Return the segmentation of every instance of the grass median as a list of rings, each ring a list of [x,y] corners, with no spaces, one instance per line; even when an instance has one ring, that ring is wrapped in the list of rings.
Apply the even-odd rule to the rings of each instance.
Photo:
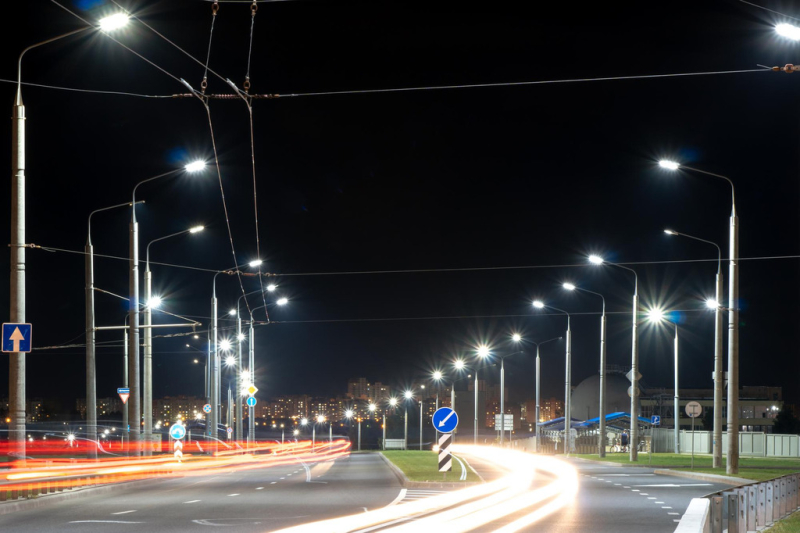
[[[688,468],[692,460],[690,455],[669,453],[654,453],[650,459],[647,453],[640,453],[638,462],[630,462],[628,454],[609,453],[603,458],[589,454],[576,454],[572,456],[590,460],[611,462],[629,465],[647,466],[651,464],[660,467],[673,468],[677,470],[722,475],[726,475],[725,468],[712,468],[712,457],[708,455],[695,455],[694,460],[694,469]],[[760,481],[771,479],[792,473],[800,472],[800,459],[784,458],[740,457],[739,464],[739,472],[735,477]],[[725,465],[725,457],[723,457],[723,465]]]
[[[401,470],[410,481],[429,482],[438,482],[445,481],[445,476],[438,469],[438,453],[431,451],[397,450],[380,452]],[[453,467],[452,471],[447,473],[446,482],[459,482],[462,472],[462,467],[460,462],[454,459],[452,463]],[[465,464],[467,475],[466,482],[478,482],[482,480]]]

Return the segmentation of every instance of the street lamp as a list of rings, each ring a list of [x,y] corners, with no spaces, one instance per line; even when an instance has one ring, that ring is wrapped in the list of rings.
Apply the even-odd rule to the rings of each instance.
[[[203,231],[204,226],[198,225],[185,230],[170,234],[150,241],[146,248],[146,258],[144,278],[145,288],[144,328],[144,390],[143,399],[144,439],[147,444],[145,455],[151,455],[151,449],[150,442],[152,438],[152,415],[153,411],[152,404],[152,330],[152,309],[161,306],[161,298],[152,294],[152,274],[150,268],[150,246],[156,242],[187,234],[195,234]]]
[[[535,415],[536,419],[535,432],[536,452],[540,451],[539,433],[540,411],[540,346],[546,343],[562,339],[564,337],[558,337],[539,342],[529,341],[536,346],[535,375],[536,401],[536,410]]]
[[[775,26],[776,33],[791,40],[800,41],[800,28],[791,24],[786,23],[782,23]]]
[[[474,392],[474,445],[477,445],[478,435],[478,422],[479,418],[478,407],[478,364],[475,367]],[[480,345],[478,348],[476,353],[480,359],[484,359],[490,355],[490,351],[487,345]]]
[[[603,295],[577,286],[571,283],[563,283],[564,289],[571,291],[580,291],[600,297],[602,301],[602,309],[600,335],[600,367],[599,372],[600,376],[599,391],[599,422],[598,451],[599,457],[605,457],[606,437],[606,411],[605,407],[606,395],[606,328],[607,328],[605,299]]]
[[[386,422],[386,414],[387,409],[384,409],[383,416],[383,440],[382,449],[386,450],[386,435],[387,431]],[[388,406],[394,409],[397,405],[398,400],[394,397],[389,399]]]
[[[638,461],[638,423],[639,401],[639,388],[638,383],[639,379],[638,366],[638,310],[639,306],[638,283],[638,276],[635,270],[625,266],[615,263],[605,262],[603,258],[597,255],[591,255],[587,258],[589,262],[596,265],[601,265],[605,264],[617,267],[633,273],[634,277],[634,288],[632,312],[632,341],[631,364],[630,379],[631,383],[630,434],[630,439],[633,444],[630,447],[629,455],[630,461]]]
[[[736,210],[734,185],[731,179],[725,176],[667,161],[668,166],[660,161],[658,165],[671,171],[685,170],[725,180],[731,186],[731,211],[729,225],[729,298],[728,335],[728,380],[727,403],[727,437],[728,443],[727,450],[726,473],[730,475],[737,474],[739,466],[739,427],[738,423],[739,407],[739,297],[738,257],[740,257],[739,248],[739,221]]]
[[[120,14],[103,18],[97,27],[89,25],[28,46],[18,56],[17,88],[12,111],[12,165],[10,273],[9,321],[16,323],[24,323],[26,311],[25,249],[26,243],[25,218],[26,206],[26,152],[25,133],[26,113],[22,97],[21,67],[23,56],[30,50],[91,29],[107,31],[122,27],[122,17],[127,23],[127,15]],[[25,353],[15,352],[9,354],[9,438],[11,449],[21,457],[25,457],[26,439],[26,392]],[[87,338],[86,358],[87,362],[87,430],[92,440],[96,440],[96,407],[92,414],[93,421],[88,418],[89,399],[96,405],[94,361],[94,330],[91,339]],[[90,458],[96,457],[96,449],[89,452]],[[93,297],[92,299],[92,319],[93,317]],[[87,316],[89,311],[87,301]]]
[[[187,164],[182,168],[170,171],[148,178],[137,183],[132,192],[132,205],[129,235],[129,326],[130,330],[129,341],[129,386],[131,394],[128,405],[129,420],[136,421],[136,428],[133,434],[134,444],[134,455],[138,455],[142,452],[139,443],[141,436],[141,430],[138,422],[141,418],[139,363],[139,260],[138,225],[135,214],[136,192],[141,185],[161,178],[173,176],[179,173],[184,172],[191,174],[199,172],[206,166],[202,161]]]
[[[678,327],[677,323],[667,318],[667,314],[661,309],[656,308],[648,311],[648,320],[653,323],[669,322],[674,325],[674,408],[674,429],[673,433],[674,437],[674,447],[675,453],[680,453],[679,426],[680,413],[679,404],[679,354],[678,331]]]
[[[718,250],[718,266],[715,283],[715,300],[707,300],[706,305],[711,309],[715,309],[715,336],[714,369],[713,377],[714,383],[714,399],[712,453],[713,468],[718,468],[722,467],[722,400],[724,392],[723,355],[723,324],[722,309],[719,303],[722,297],[723,285],[723,277],[721,273],[721,248],[713,242],[669,229],[663,231],[669,235],[684,237],[712,245]]]
[[[571,317],[569,313],[561,309],[545,304],[539,300],[535,300],[532,305],[538,309],[551,309],[567,316],[566,344],[565,357],[565,414],[564,418],[565,438],[565,455],[570,454],[572,441],[571,436],[571,340]]]
[[[88,217],[87,232],[87,241],[85,247],[85,303],[86,307],[85,320],[86,348],[86,400],[87,438],[95,440],[97,421],[96,396],[96,345],[94,291],[94,278],[93,247],[91,237],[91,221],[94,214],[100,212],[122,207],[131,207],[131,203],[123,203],[92,211]],[[87,457],[94,460],[97,456],[97,448],[90,445],[87,449]],[[122,385],[127,388],[127,380]]]

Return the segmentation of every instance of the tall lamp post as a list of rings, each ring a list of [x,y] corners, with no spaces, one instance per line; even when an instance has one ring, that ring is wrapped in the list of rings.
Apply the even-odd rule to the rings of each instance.
[[[674,430],[673,432],[675,453],[680,453],[680,441],[679,436],[680,426],[679,422],[680,418],[679,395],[679,346],[678,327],[677,323],[668,319],[666,313],[659,309],[653,309],[648,312],[648,320],[653,323],[670,322],[674,327],[674,424]]]
[[[630,446],[629,457],[630,461],[638,461],[638,424],[639,402],[638,341],[638,310],[639,306],[638,283],[638,276],[635,270],[616,263],[605,262],[603,258],[597,255],[590,255],[588,259],[590,263],[597,265],[608,264],[628,271],[634,274],[634,288],[632,314],[632,347],[630,381],[631,381],[630,438],[632,445]]]
[[[540,411],[540,346],[547,343],[563,339],[563,336],[554,338],[539,342],[535,342],[531,341],[536,347],[535,374],[536,408],[535,406],[535,432],[536,452],[540,451],[539,433]]]
[[[722,309],[718,303],[722,301],[723,277],[721,273],[721,248],[713,242],[669,229],[665,229],[664,233],[675,236],[680,236],[713,245],[718,251],[718,266],[715,283],[715,298],[713,308],[715,312],[715,347],[713,379],[714,383],[713,432],[712,454],[713,468],[720,468],[722,464],[722,400],[724,392],[723,357],[723,324]]]
[[[85,303],[86,307],[85,320],[86,348],[86,430],[87,440],[97,441],[96,378],[96,359],[95,340],[96,336],[95,327],[93,248],[91,237],[91,224],[92,216],[96,213],[122,207],[130,207],[131,203],[123,203],[95,210],[91,212],[88,218],[87,241],[85,247]],[[87,449],[87,457],[92,460],[97,458],[97,447],[89,445]]]
[[[404,392],[404,397],[406,401],[404,403],[404,449],[408,450],[408,408],[407,404],[409,400],[413,398],[413,392],[409,390]]]
[[[20,54],[18,59],[17,88],[12,113],[12,166],[11,219],[9,320],[13,323],[25,323],[26,308],[25,277],[25,243],[26,183],[25,177],[26,159],[25,128],[26,114],[22,96],[21,67],[23,56],[30,50],[91,29],[98,29],[104,32],[109,32],[125,26],[128,21],[128,16],[122,12],[100,19],[98,26],[85,26],[26,47]],[[26,392],[25,353],[17,352],[9,354],[9,434],[10,445],[20,457],[25,457],[26,433]],[[96,411],[96,401],[95,409],[92,413],[95,420],[93,425],[87,425],[87,431],[96,441]],[[87,338],[87,363],[94,358],[93,345],[91,355]],[[87,391],[89,386],[89,378],[94,379],[94,370],[89,377],[90,370],[87,366]],[[96,457],[96,449],[90,452],[90,458]],[[87,423],[89,406],[87,402]]]
[[[196,161],[185,165],[182,169],[177,169],[148,178],[137,183],[132,192],[132,205],[129,238],[129,248],[130,252],[129,265],[129,326],[130,330],[129,341],[129,386],[131,395],[128,404],[129,421],[135,425],[135,430],[132,434],[133,453],[138,456],[141,452],[141,416],[139,362],[139,268],[138,225],[135,214],[136,196],[136,191],[142,185],[157,179],[176,175],[181,172],[194,173],[201,171],[205,168],[205,161]]]
[[[393,397],[389,399],[389,403],[388,408],[384,409],[383,418],[383,440],[382,449],[385,450],[386,448],[386,435],[387,431],[386,422],[386,411],[390,406],[392,409],[396,409],[398,399]]]
[[[564,289],[572,291],[580,291],[600,297],[602,301],[602,309],[600,335],[600,365],[599,374],[600,378],[599,389],[599,422],[598,451],[599,457],[605,457],[606,435],[606,409],[605,407],[606,395],[606,326],[607,328],[605,297],[601,294],[582,288],[578,287],[571,283],[563,283]]]
[[[478,392],[479,382],[478,376],[479,364],[475,364],[474,392],[474,445],[477,445],[478,436],[479,418],[478,406],[479,402],[479,396]],[[490,351],[489,347],[485,345],[478,346],[477,353],[479,360],[483,360],[490,355]]]
[[[194,234],[203,231],[204,226],[201,225],[155,239],[150,241],[146,248],[146,258],[144,278],[145,288],[144,327],[144,367],[143,371],[144,377],[143,411],[144,425],[144,439],[146,443],[145,455],[151,455],[152,451],[151,446],[153,424],[152,419],[153,410],[152,405],[152,328],[152,309],[160,306],[161,298],[152,296],[152,273],[150,269],[150,247],[153,243],[189,233]]]
[[[729,252],[730,256],[729,271],[729,291],[728,350],[727,433],[728,446],[727,450],[726,473],[730,475],[738,473],[739,463],[739,349],[739,280],[738,273],[739,243],[739,221],[736,210],[734,184],[728,177],[698,169],[681,165],[673,161],[663,160],[658,162],[661,168],[672,171],[682,169],[725,180],[731,186],[731,211],[729,225]]]
[[[565,456],[571,452],[572,439],[571,438],[571,346],[571,317],[569,313],[561,309],[545,304],[539,300],[535,300],[532,305],[538,309],[551,309],[567,316],[566,344],[565,357],[565,426]]]

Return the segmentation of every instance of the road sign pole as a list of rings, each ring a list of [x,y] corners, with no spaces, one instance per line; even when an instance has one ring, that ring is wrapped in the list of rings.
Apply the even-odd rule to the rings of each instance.
[[[129,335],[127,329],[124,330],[123,367],[123,386],[128,388],[128,374],[129,370],[128,363],[128,339]],[[122,435],[123,446],[126,442],[129,446],[129,421],[127,404],[122,407],[123,419]],[[125,451],[127,456],[127,445]]]
[[[252,318],[249,322],[249,350],[248,367],[250,374],[250,381],[255,384],[254,346],[254,331],[253,322]],[[252,445],[255,441],[255,427],[254,423],[255,415],[254,406],[249,406],[248,413],[248,442]]]
[[[674,425],[674,449],[676,454],[680,452],[679,427],[680,416],[679,401],[679,374],[678,329],[677,324],[675,324],[674,353],[674,412],[675,416]]]
[[[694,448],[694,417],[692,417],[692,425],[691,432],[692,436],[691,455],[691,469],[693,469]]]

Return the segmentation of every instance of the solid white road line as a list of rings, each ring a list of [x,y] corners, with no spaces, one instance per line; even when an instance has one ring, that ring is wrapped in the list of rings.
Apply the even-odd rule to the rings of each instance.
[[[103,523],[124,524],[140,524],[144,522],[119,521],[109,520],[81,520],[79,521],[71,521],[67,523]]]
[[[125,511],[112,513],[110,514],[114,515],[119,515],[131,513],[136,512],[136,510],[127,510],[129,511]]]
[[[186,504],[196,503],[202,501],[200,500],[193,500],[184,502]]]
[[[264,487],[258,487],[254,490],[263,490]]]
[[[234,494],[230,494],[227,496],[234,497],[239,495],[239,493],[232,493]]]
[[[402,489],[401,489],[398,495],[392,502],[387,505],[387,507],[395,505],[401,501],[406,495],[407,491],[408,490],[404,488]]]

